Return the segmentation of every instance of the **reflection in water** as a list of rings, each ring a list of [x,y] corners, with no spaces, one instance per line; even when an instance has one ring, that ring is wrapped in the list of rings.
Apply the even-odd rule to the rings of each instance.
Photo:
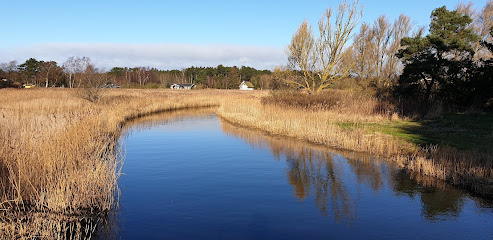
[[[133,119],[128,121],[124,127],[123,135],[124,137],[130,132],[128,131],[136,132],[145,130],[150,129],[156,126],[163,125],[175,121],[181,121],[185,119],[192,119],[196,118],[201,117],[213,116],[213,111],[214,107],[209,108],[205,107],[203,108],[196,108],[179,110],[169,111],[164,112]]]
[[[420,197],[422,205],[422,216],[429,221],[438,221],[458,217],[462,209],[464,202],[465,193],[441,181],[421,175],[410,175],[393,165],[367,155],[337,150],[328,150],[322,146],[311,144],[291,138],[281,138],[264,134],[259,131],[238,127],[222,120],[222,129],[225,133],[242,139],[253,147],[266,147],[279,159],[284,158],[287,163],[287,177],[289,184],[293,186],[294,196],[302,201],[313,194],[316,205],[324,216],[332,214],[336,222],[345,221],[350,223],[356,218],[358,197],[358,193],[351,190],[349,184],[353,176],[359,184],[368,184],[376,194],[386,184],[391,186],[396,195],[406,195],[412,198]],[[348,166],[349,172],[344,168]]]
[[[122,213],[119,218],[120,223],[113,230],[122,232],[123,239],[132,238],[180,239],[187,238],[216,238],[238,239],[247,236],[257,239],[297,239],[301,238],[318,239],[329,236],[334,238],[411,239],[431,237],[440,239],[445,236],[436,234],[453,226],[455,231],[450,231],[448,237],[462,238],[470,233],[462,233],[475,229],[483,239],[491,216],[482,213],[492,210],[491,201],[473,198],[441,181],[416,175],[409,175],[394,164],[360,153],[330,150],[326,147],[290,138],[267,135],[259,131],[238,127],[218,119],[211,109],[195,109],[154,115],[132,121],[122,135],[128,137],[128,157],[124,176],[120,181],[122,188]],[[186,144],[186,151],[179,150]],[[418,233],[408,229],[419,229]],[[126,137],[120,142],[125,145]]]
[[[356,211],[354,204],[346,187],[341,179],[342,178],[340,169],[329,153],[305,148],[303,146],[297,154],[286,155],[288,181],[294,188],[295,195],[298,199],[303,200],[308,196],[313,188],[316,206],[318,207],[323,215],[328,215],[327,207],[330,207],[335,219],[339,222],[343,219],[351,221],[356,215]]]
[[[214,117],[213,107],[209,108],[197,108],[169,111],[149,115],[143,117],[137,118],[127,121],[122,130],[120,140],[119,140],[117,153],[122,154],[120,163],[124,165],[124,156],[125,148],[124,144],[126,138],[128,138],[130,134],[148,130],[158,126],[170,124],[177,121],[182,121],[188,119],[196,119],[200,118],[202,119]],[[98,223],[97,230],[94,237],[96,239],[121,239],[121,226],[125,221],[125,217],[119,202],[120,198],[119,196],[120,192],[114,197],[118,199],[113,210],[109,212],[107,218]],[[122,168],[118,165],[118,169]]]
[[[347,158],[347,163],[351,168],[352,172],[356,175],[357,182],[361,184],[368,184],[374,191],[380,190],[383,186],[382,165],[382,160],[372,158],[368,156],[364,157],[356,158],[354,156],[350,158]]]
[[[323,215],[332,215],[337,222],[345,221],[350,223],[357,217],[357,210],[355,201],[349,190],[345,180],[348,176],[344,170],[345,162],[340,159],[340,155],[326,151],[325,147],[311,144],[301,141],[289,138],[280,138],[263,134],[257,131],[238,127],[223,121],[222,126],[223,131],[228,134],[242,139],[251,145],[256,147],[263,146],[269,148],[274,155],[280,160],[283,156],[287,164],[287,177],[288,181],[293,187],[295,197],[302,200],[310,196],[313,191],[314,202]],[[356,161],[347,161],[352,164],[351,168],[358,173],[358,181],[367,181],[374,187],[378,189],[382,185],[381,181],[380,171],[375,170],[375,165]]]
[[[406,195],[412,198],[419,196],[423,205],[422,212],[423,217],[431,221],[436,221],[441,219],[444,217],[450,218],[451,217],[458,217],[462,209],[464,202],[464,193],[458,189],[451,186],[442,181],[438,181],[429,177],[415,175],[409,179],[409,175],[402,171],[397,171],[393,177],[393,187],[397,195],[398,194]],[[421,185],[417,183],[421,181]]]
[[[108,212],[109,213],[105,213],[105,218],[103,219],[99,219],[99,221],[97,224],[97,230],[93,235],[94,239],[117,239],[120,234],[120,230],[118,224],[117,225],[118,219],[122,217],[122,212],[120,211],[121,209],[117,206],[115,206],[113,210]],[[86,239],[90,239],[92,238],[88,238]],[[87,238],[82,238],[85,239]]]

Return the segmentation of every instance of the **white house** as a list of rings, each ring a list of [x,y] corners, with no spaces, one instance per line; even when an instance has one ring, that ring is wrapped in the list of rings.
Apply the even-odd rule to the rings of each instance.
[[[195,85],[192,83],[185,83],[183,84],[173,84],[169,87],[172,89],[192,89]]]
[[[254,90],[254,87],[252,83],[248,81],[242,81],[240,85],[239,84],[239,89],[242,90]]]

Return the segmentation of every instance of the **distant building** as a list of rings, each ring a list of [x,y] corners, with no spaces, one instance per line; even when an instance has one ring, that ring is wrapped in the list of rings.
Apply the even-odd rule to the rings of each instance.
[[[13,80],[8,79],[4,79],[6,78],[0,80],[0,88],[18,88],[23,87],[20,83],[12,81]]]
[[[0,88],[2,88],[9,87],[10,83],[11,82],[7,79],[1,79],[0,82]]]
[[[191,89],[196,86],[192,83],[191,83],[175,84],[177,83],[170,85],[171,90],[172,89]]]
[[[239,89],[242,90],[254,90],[254,87],[252,83],[248,81],[241,81],[243,82],[239,85]]]

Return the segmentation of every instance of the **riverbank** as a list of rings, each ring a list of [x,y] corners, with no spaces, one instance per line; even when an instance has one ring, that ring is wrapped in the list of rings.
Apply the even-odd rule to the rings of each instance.
[[[193,96],[157,90],[122,90],[105,92],[101,100],[95,103],[79,98],[75,89],[5,89],[0,91],[0,163],[0,221],[0,238],[4,239],[37,237],[49,239],[80,239],[89,238],[96,226],[103,224],[106,213],[115,207],[120,164],[117,157],[118,151],[116,144],[121,127],[127,120],[152,113],[184,108],[204,107],[218,104],[209,95],[201,93]]]
[[[493,197],[493,154],[487,146],[492,146],[493,136],[488,130],[488,123],[482,124],[476,124],[471,120],[452,118],[453,120],[419,120],[403,119],[395,114],[384,111],[374,111],[380,108],[380,102],[373,98],[349,98],[353,95],[349,93],[341,98],[341,102],[328,109],[319,110],[311,108],[286,106],[285,104],[265,103],[259,98],[252,99],[246,106],[240,99],[231,98],[224,102],[218,110],[218,114],[232,123],[265,131],[271,134],[293,137],[328,146],[334,148],[370,153],[398,163],[400,167],[414,174],[420,174],[446,181],[470,191],[488,197]],[[469,143],[467,139],[473,140],[482,139],[481,148]],[[487,114],[475,122],[486,122],[491,115]],[[451,122],[458,123],[455,127],[446,126]],[[456,146],[463,146],[460,150]]]
[[[247,127],[259,129],[273,135],[288,136],[336,148],[368,153],[395,161],[404,169],[441,179],[483,195],[492,197],[493,161],[491,152],[474,151],[443,147],[421,148],[414,142],[392,130],[398,124],[406,125],[412,122],[385,111],[374,111],[380,108],[380,102],[372,98],[359,98],[343,93],[342,101],[327,109],[302,108],[263,102],[262,99],[270,95],[268,91],[205,90],[195,91],[112,89],[105,91],[97,102],[93,103],[78,97],[76,90],[70,89],[1,89],[0,94],[0,151],[0,209],[0,238],[35,237],[57,239],[64,238],[79,239],[88,238],[94,229],[101,227],[107,214],[116,205],[117,185],[121,165],[118,161],[116,143],[123,125],[129,120],[154,113],[178,109],[217,106],[217,114],[230,122]]]

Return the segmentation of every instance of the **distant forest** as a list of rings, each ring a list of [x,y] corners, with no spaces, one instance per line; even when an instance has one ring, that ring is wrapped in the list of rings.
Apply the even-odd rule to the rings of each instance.
[[[71,57],[61,65],[54,61],[41,61],[31,58],[20,64],[14,61],[0,65],[0,79],[5,79],[9,81],[10,86],[20,86],[20,84],[31,84],[41,87],[67,87],[72,88],[85,87],[89,78],[94,78],[96,74],[102,80],[97,83],[103,84],[110,83],[123,87],[134,88],[147,88],[168,87],[174,83],[193,83],[199,88],[237,89],[241,81],[251,81],[257,89],[277,89],[282,82],[274,83],[272,79],[272,72],[269,70],[258,70],[254,68],[243,66],[239,68],[235,66],[231,67],[226,67],[222,65],[215,67],[191,67],[179,70],[160,70],[155,68],[145,67],[114,67],[109,71],[105,71],[95,68],[90,58],[86,57]]]
[[[257,89],[269,89],[273,88],[270,77],[273,73],[269,70],[260,70],[250,67],[243,66],[239,68],[235,66],[230,67],[219,65],[216,67],[191,67],[180,70],[161,70],[143,67],[139,68],[126,68],[116,67],[112,69],[108,73],[112,80],[116,83],[126,86],[149,84],[157,84],[163,86],[168,86],[173,83],[193,83],[200,88],[235,89],[240,85],[241,81],[251,81]]]

